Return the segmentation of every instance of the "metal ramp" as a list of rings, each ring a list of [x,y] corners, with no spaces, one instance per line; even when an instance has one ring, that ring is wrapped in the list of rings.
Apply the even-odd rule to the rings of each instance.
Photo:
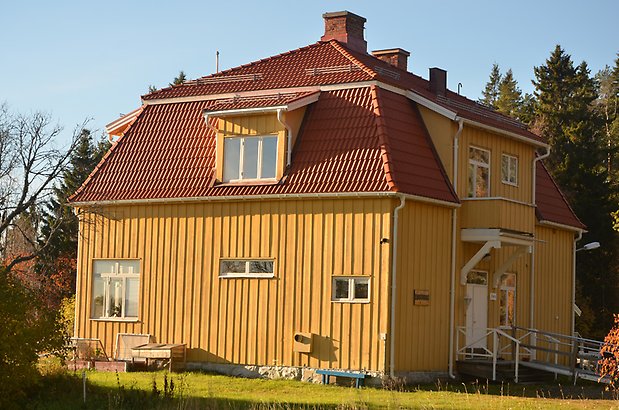
[[[458,372],[495,381],[511,379],[517,383],[533,377],[524,369],[529,369],[548,374],[569,376],[574,378],[574,383],[579,379],[603,383],[608,383],[609,379],[599,377],[600,350],[605,343],[576,336],[571,336],[518,327],[508,328],[487,328],[477,340],[461,345],[460,340],[466,338],[467,328],[458,326],[456,345]]]

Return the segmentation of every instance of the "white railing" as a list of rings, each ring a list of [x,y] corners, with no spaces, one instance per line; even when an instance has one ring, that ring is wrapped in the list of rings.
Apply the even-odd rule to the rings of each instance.
[[[462,357],[463,359],[480,358],[492,360],[492,381],[496,380],[497,361],[504,359],[508,354],[513,357],[515,369],[514,379],[518,383],[519,373],[519,364],[523,356],[531,356],[531,350],[523,346],[520,340],[506,333],[503,329],[497,328],[487,328],[483,329],[483,335],[478,337],[474,340],[460,347],[460,337],[463,336],[466,342],[467,330],[471,332],[471,329],[463,326],[457,328],[456,339],[457,357]],[[492,344],[488,347],[489,338]],[[482,328],[474,330],[482,331]]]
[[[599,375],[599,362],[601,358],[600,351],[605,342],[584,338],[577,336],[571,336],[520,327],[472,329],[463,326],[457,327],[456,340],[457,358],[466,360],[478,358],[492,361],[492,379],[496,381],[496,373],[497,361],[510,357],[514,362],[514,379],[518,383],[519,369],[524,357],[529,367],[536,367],[554,373],[555,377],[559,373],[573,376],[575,380],[579,378],[596,381],[603,381]],[[466,337],[472,330],[476,330],[480,335],[475,340],[469,341]]]

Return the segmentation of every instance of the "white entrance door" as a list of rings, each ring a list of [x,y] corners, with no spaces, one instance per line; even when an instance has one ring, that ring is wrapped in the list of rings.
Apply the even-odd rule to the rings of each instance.
[[[488,345],[486,339],[488,300],[487,275],[485,272],[472,271],[469,274],[466,287],[466,299],[467,303],[466,314],[466,341],[468,347],[475,348],[484,348]]]

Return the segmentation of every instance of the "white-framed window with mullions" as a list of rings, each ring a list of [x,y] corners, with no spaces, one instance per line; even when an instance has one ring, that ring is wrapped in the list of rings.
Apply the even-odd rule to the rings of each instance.
[[[337,276],[332,278],[332,301],[335,302],[364,303],[368,303],[370,300],[370,276],[365,276],[354,275],[352,276]]]
[[[469,198],[490,197],[490,171],[491,173],[490,161],[491,151],[478,147],[470,146],[468,154],[468,182],[467,193]]]
[[[501,178],[503,183],[506,184],[516,186],[518,185],[518,158],[515,156],[507,154],[502,154],[501,163]]]
[[[138,315],[140,276],[140,259],[97,259],[93,261],[92,302],[92,319],[137,319]]]
[[[277,167],[277,145],[278,139],[277,135],[260,135],[256,136],[229,136],[224,138],[223,157],[223,182],[229,182],[271,180],[275,180]]]

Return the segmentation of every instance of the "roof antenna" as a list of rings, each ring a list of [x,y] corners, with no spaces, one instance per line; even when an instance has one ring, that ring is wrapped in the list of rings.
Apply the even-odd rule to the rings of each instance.
[[[461,95],[461,92],[460,91],[463,86],[463,85],[460,81],[458,84],[458,95]]]
[[[219,52],[217,49],[216,54],[216,73],[220,72],[219,71]]]

